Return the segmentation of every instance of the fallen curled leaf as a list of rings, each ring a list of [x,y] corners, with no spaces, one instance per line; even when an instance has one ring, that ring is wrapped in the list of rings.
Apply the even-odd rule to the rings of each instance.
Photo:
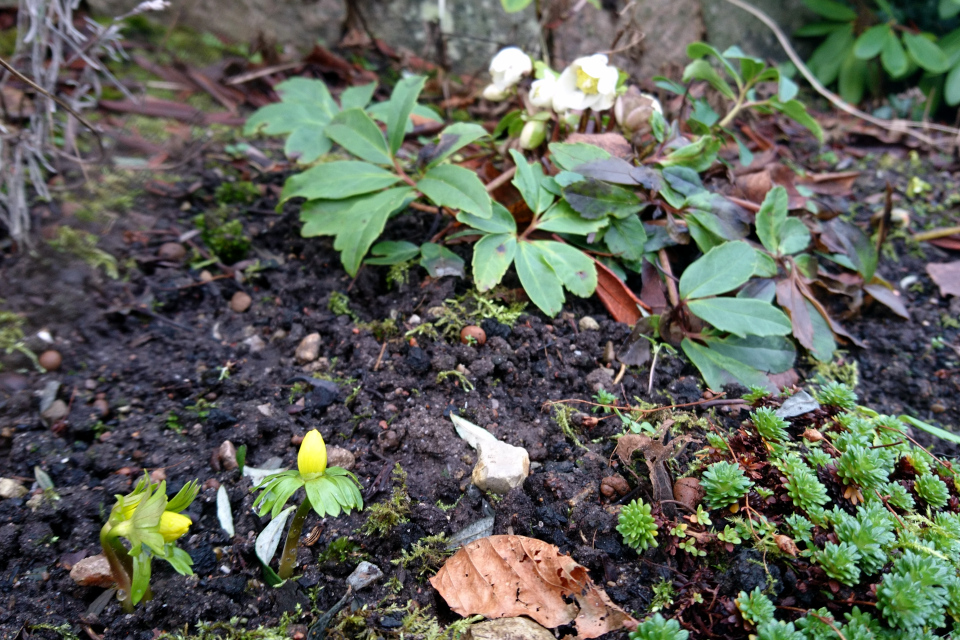
[[[646,305],[628,288],[626,284],[607,267],[598,261],[595,261],[598,281],[596,293],[614,320],[633,326],[641,317],[641,313],[638,307]]]
[[[936,283],[940,290],[941,295],[945,297],[949,295],[960,296],[960,261],[946,263],[931,263],[927,265],[926,270],[932,280]]]
[[[613,603],[606,594],[590,580],[587,570],[568,556],[561,554],[556,546],[533,538],[513,535],[489,536],[467,544],[451,557],[430,581],[454,612],[464,616],[480,614],[490,618],[501,618],[525,615],[546,627],[553,628],[573,623],[577,628],[577,638],[594,638],[622,628],[635,629],[637,621]]]
[[[782,552],[796,558],[799,551],[793,539],[785,535],[779,534],[774,536],[774,539],[778,547]]]

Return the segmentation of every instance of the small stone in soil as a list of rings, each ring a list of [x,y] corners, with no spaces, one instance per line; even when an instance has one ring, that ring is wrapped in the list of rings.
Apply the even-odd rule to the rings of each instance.
[[[480,452],[477,463],[473,470],[472,479],[475,485],[482,490],[500,494],[506,494],[512,489],[520,485],[529,475],[530,462],[528,453],[525,448],[515,446],[499,441],[485,441],[480,446]]]
[[[462,328],[460,335],[460,339],[463,344],[470,344],[483,345],[486,341],[486,334],[482,328],[474,325],[470,325]]]
[[[406,356],[406,363],[413,372],[422,374],[428,372],[431,365],[429,356],[419,347],[410,347]]]
[[[56,371],[61,367],[62,361],[62,356],[57,350],[46,350],[39,357],[39,364],[47,371]]]
[[[178,262],[184,258],[186,254],[186,250],[181,244],[174,242],[168,242],[161,245],[160,246],[157,253],[158,257],[164,260],[174,262]]]
[[[41,413],[41,416],[50,423],[54,423],[60,421],[68,415],[69,411],[68,405],[62,400],[57,399],[52,403],[50,407]]]
[[[327,448],[327,458],[328,466],[334,467],[334,466],[343,468],[347,470],[352,470],[356,464],[354,454],[348,450],[341,447],[331,446]]]
[[[463,640],[501,640],[509,638],[511,640],[553,640],[555,636],[546,629],[532,620],[523,617],[503,618],[484,621],[471,626]]]
[[[27,494],[28,490],[22,485],[13,479],[5,478],[0,478],[0,498],[9,499],[13,499],[20,498]]]
[[[111,587],[114,583],[109,563],[106,557],[101,554],[85,558],[76,563],[70,571],[70,576],[77,585],[84,586],[97,586],[105,588]]]
[[[238,290],[232,297],[229,305],[232,310],[238,313],[242,313],[248,310],[252,302],[252,298],[246,293]]]
[[[590,316],[585,316],[581,318],[578,324],[580,331],[599,331],[600,327],[598,322]]]
[[[492,318],[486,318],[481,322],[480,326],[484,331],[488,337],[497,337],[505,339],[512,333],[511,328],[507,325],[500,323]]]
[[[220,409],[215,408],[210,410],[206,421],[208,426],[214,429],[220,429],[232,426],[238,423],[239,419],[228,413]]]
[[[222,468],[228,471],[233,470],[238,468],[237,457],[237,452],[236,448],[230,440],[225,440],[220,446],[218,452]]]
[[[320,344],[320,333],[312,333],[303,338],[298,346],[295,353],[295,357],[298,363],[305,364],[317,360],[319,354]]]

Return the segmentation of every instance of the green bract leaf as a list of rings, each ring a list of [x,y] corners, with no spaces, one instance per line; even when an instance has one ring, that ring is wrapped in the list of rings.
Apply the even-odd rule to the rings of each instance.
[[[611,157],[609,153],[597,146],[584,143],[559,143],[555,142],[549,144],[552,162],[560,169],[574,171],[577,166],[594,161],[607,159]]]
[[[410,114],[413,110],[419,95],[424,85],[426,78],[422,76],[411,76],[400,80],[396,85],[390,99],[390,108],[387,114],[387,134],[391,153],[396,154],[402,144],[405,134],[407,124]]]
[[[855,10],[839,2],[832,0],[803,0],[804,4],[815,13],[831,20],[842,22],[849,22],[857,19],[857,14]]]
[[[557,233],[565,233],[579,235],[586,235],[600,231],[609,223],[610,219],[604,218],[592,220],[586,219],[578,213],[564,200],[560,200],[547,210],[538,222],[537,229]]]
[[[465,211],[481,218],[488,218],[492,217],[491,199],[484,186],[475,172],[455,165],[440,165],[432,168],[417,184],[417,188],[435,204]]]
[[[592,259],[581,251],[569,245],[560,242],[545,240],[529,243],[533,244],[560,279],[566,289],[580,297],[588,297],[594,294],[597,284],[597,276],[595,264]]]
[[[720,330],[729,332],[744,338],[749,335],[766,336],[789,335],[792,330],[790,319],[781,311],[769,303],[754,299],[732,298],[707,298],[687,301],[687,305],[691,312]]]
[[[383,241],[377,243],[371,247],[370,253],[377,257],[365,259],[365,264],[378,265],[394,265],[414,259],[420,254],[420,248],[416,245],[410,242],[404,241]]]
[[[400,181],[400,177],[375,165],[358,161],[339,161],[322,164],[290,177],[285,183],[280,199],[281,203],[295,197],[302,197],[308,200],[319,199],[343,199],[353,196],[379,190],[392,185]]]
[[[481,218],[472,214],[462,211],[457,214],[457,220],[462,223],[479,230],[488,233],[508,233],[517,234],[516,221],[507,209],[497,202],[493,202],[492,207],[492,216],[488,218]]]
[[[778,252],[783,226],[788,214],[788,195],[786,189],[781,186],[776,186],[767,193],[756,216],[756,228],[757,234],[763,245],[769,252],[774,253]]]
[[[364,85],[347,87],[340,95],[341,109],[346,110],[353,108],[364,108],[369,104],[377,87],[377,82]]]
[[[854,54],[859,58],[863,60],[868,60],[875,57],[881,53],[886,42],[887,38],[896,37],[888,24],[881,24],[870,28],[863,32],[857,39],[854,48]]]
[[[683,82],[688,82],[692,80],[702,80],[707,82],[715,89],[728,98],[732,100],[736,99],[736,94],[729,84],[724,80],[716,69],[706,59],[697,59],[688,64],[684,70],[682,78]]]
[[[445,247],[435,243],[425,243],[420,247],[421,255],[420,265],[434,278],[449,276],[464,277],[464,260]]]
[[[903,42],[912,59],[923,69],[936,74],[945,73],[949,68],[949,59],[942,49],[933,41],[924,35],[905,32],[901,35]]]
[[[516,174],[512,181],[534,214],[539,214],[546,210],[553,202],[554,196],[545,188],[544,183],[545,178],[542,167],[539,163],[528,163],[520,152],[512,148],[510,152],[517,168]]]
[[[604,235],[604,240],[611,253],[630,261],[637,261],[642,259],[647,236],[640,218],[634,215],[623,219],[611,218],[609,227]]]
[[[686,355],[702,374],[707,384],[711,389],[720,390],[724,385],[736,382],[745,386],[756,386],[768,389],[775,390],[765,374],[750,366],[701,344],[695,342],[685,337],[681,343],[681,347]]]
[[[147,592],[151,575],[151,555],[145,551],[133,556],[133,571],[132,582],[129,596],[134,605],[139,603]]]
[[[705,340],[714,351],[762,371],[775,374],[785,372],[793,366],[796,356],[796,350],[793,344],[789,339],[779,336],[749,336],[745,338],[730,336],[723,339],[709,338]]]
[[[360,108],[350,108],[334,116],[325,131],[327,136],[349,152],[363,160],[377,164],[392,165],[393,161],[387,149],[386,141],[378,125]]]
[[[573,209],[586,219],[594,220],[608,216],[619,218],[624,218],[632,216],[641,210],[643,206],[635,192],[591,178],[586,178],[562,189],[564,197]]]
[[[555,316],[561,309],[565,299],[561,280],[544,258],[536,243],[523,241],[518,243],[515,259],[517,273],[523,288],[534,304],[550,317]]]
[[[447,127],[441,132],[439,140],[436,144],[425,147],[421,152],[420,160],[426,162],[428,167],[438,164],[458,151],[478,139],[487,135],[487,131],[479,124],[471,123],[456,123]]]
[[[743,241],[726,243],[713,249],[697,260],[684,271],[679,281],[679,294],[685,300],[717,295],[731,291],[745,283],[753,275],[756,251]]]
[[[289,134],[285,146],[285,153],[290,157],[296,157],[301,163],[311,163],[330,150],[331,142],[324,132],[332,117],[339,111],[323,81],[304,78],[293,78],[276,86],[282,102],[264,106],[254,113],[247,121],[244,128],[244,135],[252,135],[260,130],[269,135]]]
[[[482,292],[487,291],[499,284],[516,255],[517,241],[515,233],[497,233],[488,235],[479,240],[474,246],[473,263],[472,261],[474,279],[478,290]]]

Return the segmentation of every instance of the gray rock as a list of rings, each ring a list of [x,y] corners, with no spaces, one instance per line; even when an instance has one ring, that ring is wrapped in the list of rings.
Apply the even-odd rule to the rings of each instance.
[[[502,618],[484,621],[472,625],[464,636],[464,640],[554,640],[554,636],[545,628],[528,618],[522,617]]]
[[[612,389],[615,372],[611,369],[600,367],[588,374],[585,381],[590,389],[596,392],[602,389],[609,391]]]
[[[480,446],[478,460],[472,472],[472,480],[481,490],[499,494],[505,494],[522,483],[529,474],[530,461],[526,449],[495,440],[483,442]]]
[[[348,585],[356,591],[364,588],[380,579],[383,575],[379,567],[367,561],[362,561],[347,579]]]
[[[262,351],[266,346],[265,341],[258,335],[254,335],[245,339],[243,343],[247,345],[251,353],[256,353]]]
[[[44,411],[40,415],[50,424],[56,423],[66,417],[69,412],[69,406],[62,400],[57,399]]]
[[[356,461],[354,454],[348,450],[341,447],[333,446],[327,446],[327,461],[328,467],[341,467],[347,470],[351,470],[355,467]]]
[[[810,394],[803,390],[801,390],[785,400],[779,409],[775,412],[777,417],[785,419],[796,417],[816,410],[820,408],[819,404]]]

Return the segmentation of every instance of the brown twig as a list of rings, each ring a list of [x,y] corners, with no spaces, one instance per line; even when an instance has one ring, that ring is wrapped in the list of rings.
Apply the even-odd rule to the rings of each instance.
[[[661,248],[658,253],[660,265],[666,276],[666,280],[669,298],[672,306],[676,308],[679,304],[679,297],[676,284],[672,271],[669,259],[665,248]]]
[[[497,189],[505,184],[516,174],[517,168],[514,166],[501,174],[491,181],[485,186],[485,190],[489,193]]]
[[[378,371],[382,361],[387,345],[387,341],[385,341],[381,347],[378,357],[373,367],[374,372]]]
[[[914,234],[912,236],[914,240],[921,242],[945,237],[960,234],[960,226],[941,228]]]

